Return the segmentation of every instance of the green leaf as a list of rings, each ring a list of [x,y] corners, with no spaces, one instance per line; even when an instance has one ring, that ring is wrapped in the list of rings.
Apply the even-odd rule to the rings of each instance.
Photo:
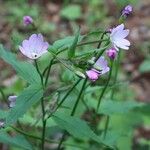
[[[6,126],[7,126],[17,121],[18,119],[18,118],[22,117],[31,106],[35,104],[42,98],[43,94],[43,90],[41,86],[36,85],[32,85],[30,86],[23,91],[20,95],[19,97],[18,95],[16,102],[16,106],[12,108],[9,112],[7,117],[6,118]]]
[[[82,120],[76,117],[64,115],[62,114],[54,113],[56,114],[52,117],[59,126],[61,128],[66,130],[67,131],[76,138],[84,140],[88,140],[91,139],[101,144],[102,144],[106,145],[102,142],[102,138],[101,138],[92,131],[85,121]],[[108,145],[111,147],[112,147],[112,145]]]
[[[71,46],[74,41],[75,37],[76,36],[70,36],[66,37],[66,38],[55,41],[53,45],[51,46],[49,50],[53,49],[51,50],[57,50],[61,48],[61,49],[68,48]],[[78,39],[78,43],[82,40],[84,36],[79,36]]]
[[[139,68],[140,72],[145,73],[146,72],[150,72],[150,59],[145,60],[142,64],[141,64]]]
[[[32,150],[32,147],[30,143],[26,140],[24,136],[20,135],[15,136],[11,136],[7,133],[3,131],[0,131],[0,142],[3,143],[13,146],[16,146],[23,149],[28,150]]]
[[[0,110],[0,119],[3,119],[7,116],[8,112],[6,111]]]
[[[79,28],[74,38],[74,40],[68,51],[68,57],[71,58],[75,56],[75,51],[78,41],[80,33],[80,28]]]
[[[35,67],[31,64],[27,62],[22,62],[17,60],[15,56],[15,55],[10,52],[9,53],[6,49],[5,50],[1,44],[0,47],[0,57],[6,62],[12,66],[21,77],[31,84],[39,83],[41,82],[40,77]]]
[[[81,7],[78,5],[70,5],[68,6],[61,10],[63,11],[59,12],[61,13],[61,16],[70,20],[72,20],[79,19],[81,16]]]
[[[98,112],[98,113],[103,114],[109,115],[116,114],[123,114],[128,112],[138,107],[140,107],[144,105],[145,104],[134,101],[119,101],[105,100],[106,101],[102,101],[100,108]]]

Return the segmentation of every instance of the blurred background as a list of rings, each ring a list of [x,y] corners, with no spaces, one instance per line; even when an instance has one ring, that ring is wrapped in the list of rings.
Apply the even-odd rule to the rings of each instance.
[[[34,20],[37,27],[38,25],[39,32],[43,33],[47,40],[52,44],[56,40],[64,37],[70,35],[74,34],[76,28],[80,25],[82,34],[86,34],[90,31],[98,29],[108,29],[113,26],[118,24],[118,19],[124,6],[131,4],[133,7],[133,11],[131,15],[127,18],[125,26],[131,30],[129,37],[131,44],[130,50],[128,52],[124,52],[124,56],[122,60],[121,67],[121,72],[119,76],[122,80],[129,82],[128,86],[123,86],[122,89],[125,93],[120,93],[123,95],[116,95],[119,97],[123,97],[150,104],[150,0],[0,0],[0,43],[4,44],[4,46],[13,51],[17,53],[18,47],[22,40],[30,35],[36,31],[30,26],[26,28],[23,24],[23,16],[27,15],[31,16]],[[122,143],[122,147],[126,145],[126,150],[130,149],[137,150],[150,150],[150,119],[145,114],[142,119],[144,120],[141,125],[134,129],[134,136],[130,140],[126,139]],[[7,87],[4,92],[7,94],[20,92],[24,84],[16,77],[15,73],[10,66],[7,65],[4,61],[0,60],[0,87]],[[0,101],[0,107],[3,107],[2,103]],[[0,149],[2,149],[2,144],[0,144]]]

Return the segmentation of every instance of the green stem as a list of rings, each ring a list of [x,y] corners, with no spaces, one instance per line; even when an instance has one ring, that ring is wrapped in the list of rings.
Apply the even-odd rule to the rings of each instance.
[[[45,114],[44,98],[42,96],[41,100],[41,104],[42,114],[42,122],[43,126],[42,131],[41,147],[41,150],[44,150],[45,138],[46,125]],[[35,59],[35,64],[37,71],[39,74],[41,79],[41,83],[43,87],[44,90],[45,88],[43,81],[43,77],[39,69],[37,61]]]
[[[72,111],[71,114],[71,116],[74,116],[76,110],[79,103],[80,98],[84,90],[85,86],[87,82],[87,77],[84,81],[81,89],[76,101]],[[57,150],[60,150],[61,146],[62,145],[66,135],[66,132],[64,132],[58,146]]]
[[[79,94],[77,98],[76,102],[71,113],[71,116],[74,116],[76,110],[79,103],[79,101],[83,91],[84,91],[85,86],[87,82],[87,78],[85,79]]]
[[[41,149],[44,150],[45,138],[46,124],[47,121],[45,119],[45,111],[44,100],[42,97],[41,101],[42,115],[42,122],[43,126],[42,131],[42,140]]]
[[[41,79],[42,87],[43,85],[43,77],[39,69],[38,65],[37,60],[34,60],[37,71],[39,74]]]
[[[75,83],[72,87],[66,94],[61,101],[57,106],[54,112],[49,115],[46,119],[50,118],[53,114],[63,103],[69,95],[77,85],[81,80],[80,78],[79,81],[78,79],[76,83],[75,81]]]
[[[115,85],[117,81],[118,73],[120,62],[120,52],[119,50],[118,57],[118,58],[116,66],[115,75],[113,85]],[[108,130],[110,119],[110,117],[108,116],[106,116],[106,120],[104,132],[104,138],[105,138]],[[111,100],[115,99],[114,98],[115,88],[113,88],[112,91],[111,96]]]
[[[47,73],[45,83],[45,88],[47,85],[49,76],[52,64],[53,64],[54,58],[52,58],[49,64]]]
[[[115,72],[113,85],[115,85],[117,81],[118,73],[120,63],[120,59],[121,55],[119,50],[118,55],[118,59],[117,60]],[[114,95],[116,88],[113,88],[111,95],[111,101],[114,97]]]
[[[110,79],[111,77],[113,64],[113,61],[111,61],[111,64],[109,74],[108,79],[105,86],[102,91],[98,101],[97,109],[97,113],[98,112],[102,98],[103,97],[106,90],[109,84]]]

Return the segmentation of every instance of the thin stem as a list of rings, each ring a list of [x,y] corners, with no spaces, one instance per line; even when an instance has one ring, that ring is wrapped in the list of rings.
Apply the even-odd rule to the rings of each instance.
[[[45,138],[46,124],[47,121],[45,119],[45,111],[44,100],[42,97],[41,101],[42,115],[42,122],[43,126],[42,131],[42,142],[41,146],[42,150],[44,150]]]
[[[54,58],[52,58],[49,64],[47,73],[45,82],[45,86],[47,86],[49,76],[52,64],[53,64]]]
[[[98,40],[85,42],[80,42],[82,43],[77,44],[77,47],[81,47],[80,46],[92,44],[105,41],[108,41],[108,39],[101,39],[103,40]],[[57,55],[63,52],[69,48],[67,47],[66,47],[62,49],[56,53]]]
[[[74,116],[76,110],[81,96],[84,90],[85,86],[87,82],[87,78],[86,78],[83,83],[82,87],[80,91],[76,101],[72,111],[71,114],[71,116]],[[66,132],[64,132],[58,146],[57,150],[60,150],[61,146],[62,145],[66,135]]]
[[[115,85],[117,81],[118,73],[120,62],[120,52],[119,50],[118,57],[118,58],[116,66],[115,75],[113,85]],[[104,132],[104,138],[105,138],[108,130],[110,119],[110,117],[109,116],[105,116],[107,117],[106,120]],[[115,99],[114,98],[115,88],[113,88],[112,91],[111,96],[111,100]]]
[[[121,55],[119,50],[118,55],[118,59],[117,60],[115,72],[113,85],[115,85],[117,81],[118,73],[120,63],[120,59]],[[115,98],[114,97],[114,93],[116,89],[117,88],[113,88],[111,95],[111,99]]]
[[[85,79],[79,94],[77,98],[76,102],[71,113],[71,116],[74,116],[76,110],[81,96],[83,91],[84,91],[85,86],[87,82],[87,78]]]
[[[100,41],[99,39],[99,43],[97,47],[98,48],[100,48],[105,34],[108,32],[104,31],[101,36]]]
[[[34,60],[37,71],[39,74],[41,79],[42,87],[43,85],[43,77],[39,69],[38,65],[37,60]]]
[[[56,110],[61,106],[69,95],[77,85],[77,83],[78,85],[81,80],[80,78],[79,81],[78,79],[76,83],[75,81],[75,83],[72,87],[66,94],[61,101],[57,106],[54,112],[50,114],[47,118],[47,119],[51,117]]]
[[[97,43],[100,42],[108,41],[108,39],[103,39],[99,40],[91,41],[79,43],[77,46],[79,47],[80,46],[91,44]]]
[[[111,65],[109,73],[108,79],[105,86],[102,91],[98,101],[97,109],[97,113],[98,112],[102,98],[103,97],[106,90],[109,84],[109,83],[111,76],[112,73],[113,61],[111,61]]]
[[[44,98],[42,96],[41,100],[41,104],[42,114],[42,122],[43,126],[42,131],[41,147],[41,150],[44,150],[45,138],[46,125],[45,114]],[[37,71],[39,74],[41,78],[41,83],[43,87],[43,90],[45,88],[44,85],[43,81],[43,77],[39,69],[37,61],[35,59],[35,64]]]

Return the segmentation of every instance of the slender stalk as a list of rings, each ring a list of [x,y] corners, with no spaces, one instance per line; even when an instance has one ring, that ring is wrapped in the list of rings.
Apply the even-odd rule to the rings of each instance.
[[[120,59],[121,55],[119,50],[118,55],[118,59],[117,60],[115,72],[113,85],[115,85],[117,81],[118,73],[120,63]],[[116,88],[113,88],[111,95],[111,99],[115,98],[114,97],[114,95]]]
[[[78,47],[91,44],[97,43],[105,41],[108,41],[108,39],[100,39],[102,40],[98,40],[92,41],[82,42],[78,44],[77,43],[77,47]],[[57,55],[67,50],[69,48],[67,47],[66,47],[62,49],[56,53]]]
[[[118,73],[120,61],[120,52],[119,50],[118,57],[118,58],[116,66],[115,75],[113,85],[115,85],[117,81]],[[104,132],[104,139],[106,137],[107,131],[109,126],[110,118],[109,116],[106,116],[106,120]],[[115,88],[113,88],[112,91],[111,96],[111,100],[115,99],[114,98]]]
[[[37,60],[34,60],[37,71],[39,74],[41,79],[42,87],[43,85],[43,77],[39,69],[38,65]]]
[[[42,114],[42,122],[43,126],[42,131],[41,147],[41,150],[44,150],[45,138],[46,125],[45,114],[44,98],[42,96],[41,100],[41,104]],[[37,61],[35,59],[35,64],[37,71],[39,74],[41,78],[41,83],[43,87],[44,90],[45,87],[43,81],[43,77],[39,69]]]
[[[107,32],[105,31],[104,31],[101,36],[100,41],[99,39],[99,43],[97,47],[98,48],[100,48],[104,37]]]
[[[43,126],[42,131],[42,140],[41,149],[44,150],[45,138],[46,125],[45,114],[45,110],[44,101],[42,97],[41,101],[42,115],[42,122]]]
[[[106,90],[109,84],[110,79],[111,77],[113,64],[113,61],[111,61],[111,64],[109,74],[108,79],[105,86],[102,91],[99,98],[97,108],[97,112],[98,112],[102,98],[103,97]]]
[[[47,73],[45,82],[45,86],[47,86],[48,80],[48,79],[50,72],[52,64],[53,64],[54,58],[52,58],[49,64]]]
[[[74,116],[76,110],[79,103],[79,101],[84,90],[85,86],[87,82],[87,78],[86,78],[83,83],[82,87],[80,91],[76,101],[72,111],[71,114],[71,116]],[[61,146],[62,145],[66,135],[66,133],[65,131],[62,137],[58,146],[57,150],[60,150]]]
[[[57,110],[64,102],[69,95],[77,85],[81,80],[80,78],[79,81],[78,79],[76,83],[75,81],[75,83],[72,87],[66,94],[61,101],[57,106],[54,112],[49,115],[46,119],[47,119],[51,117],[56,110],[57,112]]]
[[[71,116],[74,116],[76,110],[79,103],[80,98],[84,90],[85,86],[87,82],[87,78],[85,79],[79,94],[77,98],[76,102],[71,113]]]

